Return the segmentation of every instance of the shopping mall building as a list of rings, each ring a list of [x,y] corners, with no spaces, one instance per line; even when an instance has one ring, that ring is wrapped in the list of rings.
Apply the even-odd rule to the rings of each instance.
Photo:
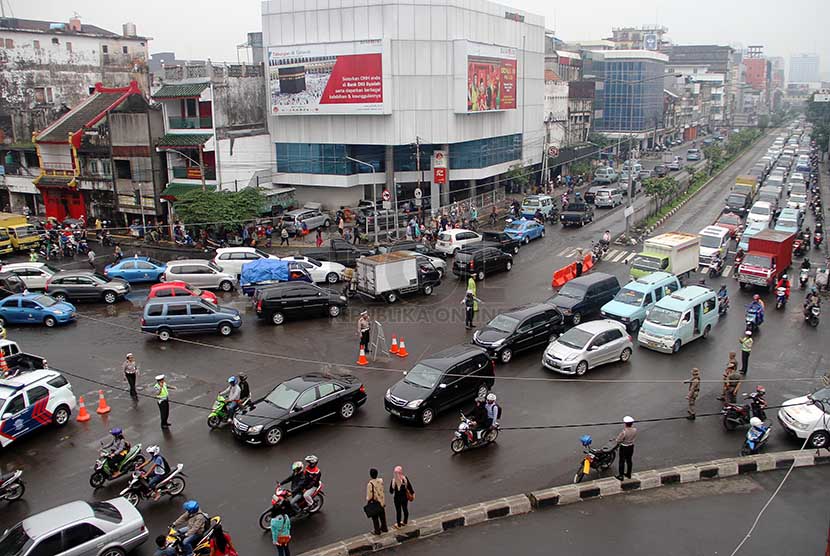
[[[320,201],[330,208],[372,198],[374,187],[378,200],[384,187],[401,203],[414,197],[419,183],[425,206],[440,199],[441,205],[495,188],[501,175],[515,165],[525,166],[541,162],[544,136],[544,18],[483,0],[434,0],[418,3],[408,0],[274,0],[262,2],[264,56],[268,91],[269,126],[276,166],[273,185],[295,187],[298,201]]]

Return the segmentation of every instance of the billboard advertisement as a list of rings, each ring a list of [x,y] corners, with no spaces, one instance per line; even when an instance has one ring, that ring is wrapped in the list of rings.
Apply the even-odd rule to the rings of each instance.
[[[484,112],[489,111],[512,110],[517,108],[517,57],[515,49],[493,45],[489,45],[467,42],[466,59],[466,112]]]
[[[447,184],[447,155],[446,151],[434,151],[432,158],[433,174],[433,183],[440,185]]]
[[[271,115],[310,114],[384,114],[383,59],[383,42],[379,40],[268,47],[268,77]]]

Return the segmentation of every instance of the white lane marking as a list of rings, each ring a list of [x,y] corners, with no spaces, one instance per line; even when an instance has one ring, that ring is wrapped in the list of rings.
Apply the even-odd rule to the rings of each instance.
[[[629,254],[624,260],[625,263],[628,263],[636,254],[637,253],[633,252]]]
[[[566,257],[570,256],[570,252],[572,251],[572,247],[566,247],[557,254],[557,256],[562,257]]]
[[[620,261],[626,256],[627,252],[625,251],[620,251],[620,252],[613,260],[614,263],[616,263]]]
[[[723,276],[727,278],[730,274],[732,270],[733,266],[731,265],[727,265],[724,270],[723,272]]]
[[[605,259],[610,259],[618,253],[619,251],[615,249],[611,249],[607,251],[605,255]]]

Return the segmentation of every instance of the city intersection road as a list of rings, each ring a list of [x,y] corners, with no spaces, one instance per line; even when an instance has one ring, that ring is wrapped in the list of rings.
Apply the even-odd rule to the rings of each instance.
[[[188,476],[185,496],[140,504],[153,538],[180,514],[183,501],[197,498],[206,512],[220,515],[242,554],[265,554],[272,550],[269,536],[257,528],[258,515],[267,507],[276,481],[290,475],[290,463],[312,453],[318,455],[327,499],[323,512],[295,525],[293,549],[301,551],[369,530],[369,524],[362,512],[368,469],[376,466],[388,480],[395,465],[403,465],[419,494],[411,509],[415,515],[568,482],[581,458],[579,436],[588,432],[601,442],[615,434],[619,425],[593,426],[589,423],[618,422],[625,413],[642,419],[685,416],[685,381],[692,366],[701,367],[704,380],[718,381],[729,351],[735,351],[749,294],[739,292],[732,278],[710,280],[712,286],[727,282],[733,295],[733,310],[717,325],[709,339],[694,342],[672,357],[636,347],[629,364],[612,364],[589,372],[583,381],[568,381],[541,368],[541,350],[515,356],[511,364],[498,366],[495,390],[504,409],[503,427],[544,427],[503,432],[496,445],[452,456],[449,446],[459,413],[450,410],[425,429],[392,420],[383,408],[383,394],[418,358],[457,343],[469,342],[472,334],[464,329],[460,302],[466,285],[450,275],[431,297],[413,297],[393,306],[356,300],[341,318],[288,322],[279,328],[257,320],[249,301],[239,294],[221,294],[221,301],[243,310],[243,328],[230,337],[196,336],[165,343],[139,332],[140,310],[148,289],[136,288],[126,301],[110,307],[82,303],[78,323],[52,329],[10,327],[8,335],[28,351],[45,356],[53,367],[67,371],[76,394],[84,396],[93,420],[38,432],[1,451],[1,470],[23,469],[27,485],[25,500],[5,506],[0,526],[7,527],[30,514],[76,499],[104,499],[115,496],[125,484],[123,478],[93,492],[88,482],[98,443],[112,426],[122,426],[129,441],[159,445],[170,463],[183,463]],[[208,408],[230,374],[247,371],[254,395],[263,394],[280,381],[307,372],[353,373],[364,382],[369,400],[348,423],[325,423],[289,436],[277,447],[248,446],[236,441],[227,429],[210,431],[206,423]],[[513,271],[489,277],[477,286],[482,303],[478,324],[505,308],[549,298],[551,273],[571,260],[558,254],[569,246],[587,246],[608,227],[615,233],[623,226],[621,209],[604,212],[596,223],[578,231],[549,227],[547,237],[521,249]],[[754,388],[758,377],[781,379],[817,377],[827,368],[826,350],[818,348],[827,331],[803,326],[797,302],[782,311],[770,310],[752,355],[747,388]],[[638,470],[736,455],[740,448],[743,432],[725,433],[717,417],[642,423],[634,464]],[[382,324],[387,338],[404,336],[410,355],[407,359],[380,357],[367,368],[354,367],[358,349],[356,317],[364,306]],[[134,353],[141,369],[142,394],[149,394],[154,374],[165,373],[172,386],[171,430],[160,431],[156,403],[147,397],[133,403],[125,392],[121,364],[127,352]],[[817,382],[765,382],[772,405],[813,388]],[[719,383],[703,383],[698,412],[718,412]],[[604,261],[597,268],[627,282],[626,264]],[[766,138],[738,160],[747,170],[768,146]],[[768,449],[792,449],[796,444],[776,428]],[[103,388],[113,412],[103,417],[94,414],[98,390]],[[699,196],[680,212],[704,214],[707,196]],[[730,185],[728,173],[711,185],[724,196]],[[152,554],[151,542],[137,553]],[[575,424],[572,428],[543,428]]]

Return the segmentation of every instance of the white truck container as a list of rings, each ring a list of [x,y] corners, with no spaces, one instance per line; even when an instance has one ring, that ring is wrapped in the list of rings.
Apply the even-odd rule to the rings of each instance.
[[[394,303],[401,295],[420,292],[430,296],[434,287],[440,284],[440,274],[426,257],[399,251],[395,252],[361,258],[357,260],[356,273],[356,289],[358,293],[374,298],[383,298],[389,303]]]
[[[669,232],[644,241],[643,251],[632,259],[630,273],[632,279],[636,279],[656,271],[660,271],[672,273],[680,278],[689,275],[699,267],[699,253],[700,237],[696,234],[677,232]]]

